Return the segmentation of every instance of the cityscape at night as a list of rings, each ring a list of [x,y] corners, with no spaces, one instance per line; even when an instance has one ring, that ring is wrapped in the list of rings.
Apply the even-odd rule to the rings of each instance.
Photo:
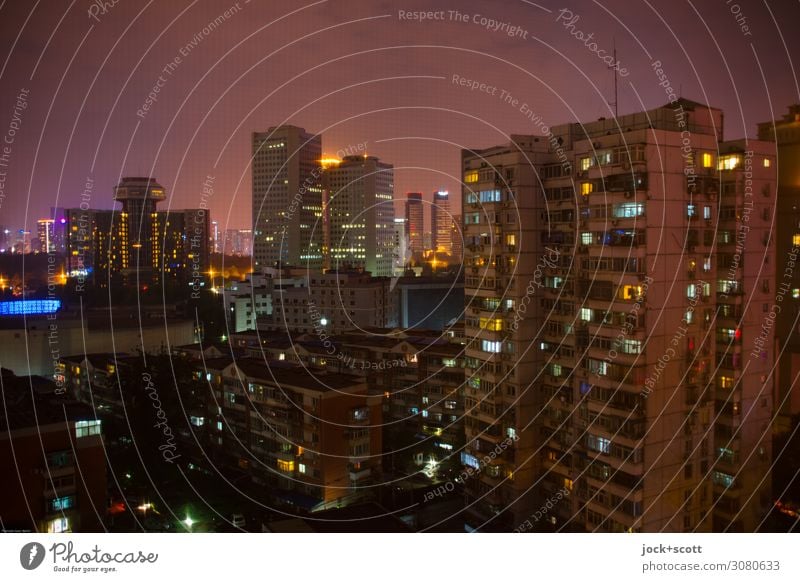
[[[366,0],[281,3],[265,0],[89,1],[1,2],[0,189],[0,527],[11,580],[25,570],[117,574],[119,579],[174,570],[158,552],[191,561],[193,571],[223,573],[211,553],[235,551],[229,533],[254,534],[288,562],[272,573],[293,577],[288,561],[321,552],[304,576],[324,576],[344,534],[439,534],[435,538],[401,537],[392,551],[365,537],[363,551],[393,562],[432,539],[463,559],[480,532],[474,575],[516,575],[529,547],[545,561],[541,574],[592,573],[592,563],[620,570],[599,579],[749,573],[758,579],[800,575],[783,540],[800,528],[800,116],[798,3],[791,0],[652,3],[645,0],[573,0],[572,5],[515,0],[445,2]],[[470,569],[425,556],[415,566],[441,577]],[[238,574],[261,552],[246,534]],[[220,533],[173,546],[171,534]],[[352,579],[354,562],[330,571],[331,579]],[[726,548],[721,533],[749,534]],[[566,564],[578,548],[586,563]],[[117,546],[104,555],[89,544]]]

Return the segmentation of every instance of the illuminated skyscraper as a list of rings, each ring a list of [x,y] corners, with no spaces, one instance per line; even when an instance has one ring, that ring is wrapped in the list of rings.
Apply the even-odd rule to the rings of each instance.
[[[422,193],[408,193],[405,208],[405,214],[410,253],[415,254],[421,254],[424,249],[424,215],[422,197]]]
[[[46,219],[39,219],[37,222],[37,230],[39,245],[38,252],[45,253],[51,253],[55,252],[54,221],[51,217]]]
[[[155,237],[154,222],[156,218],[156,204],[166,198],[164,188],[152,177],[125,177],[114,189],[114,200],[122,203],[122,209],[119,215],[119,219],[115,218],[115,225],[121,237],[119,251],[123,265],[122,272],[127,281],[146,283],[153,280],[154,266],[158,263],[153,251],[158,251],[157,237]]]
[[[322,153],[320,136],[307,133],[302,128],[288,125],[277,127],[272,127],[266,132],[252,134],[252,191],[253,243],[254,265],[257,271],[278,263],[317,269],[322,267],[322,242],[323,238],[322,211],[322,190],[320,182],[322,170],[320,159]]]
[[[332,164],[324,171],[323,180],[325,195],[326,220],[328,231],[326,238],[329,245],[327,266],[334,269],[351,268],[363,268],[374,276],[385,277],[392,276],[395,250],[394,235],[393,166],[379,161],[375,156],[347,156],[339,164]]]
[[[447,191],[437,191],[433,193],[433,203],[431,209],[431,221],[432,249],[436,252],[442,252],[450,254],[452,250],[452,228],[453,220],[450,207],[449,194]]]

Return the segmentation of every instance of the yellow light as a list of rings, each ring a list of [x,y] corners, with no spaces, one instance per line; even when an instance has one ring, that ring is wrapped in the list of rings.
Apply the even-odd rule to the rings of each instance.
[[[324,157],[319,160],[320,164],[325,168],[336,166],[340,165],[341,161],[339,158]]]

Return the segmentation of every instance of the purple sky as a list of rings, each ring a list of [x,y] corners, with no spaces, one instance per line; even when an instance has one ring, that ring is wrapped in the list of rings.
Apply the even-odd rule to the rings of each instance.
[[[7,136],[20,88],[31,91],[7,156],[0,225],[33,227],[51,206],[78,206],[87,176],[93,179],[92,207],[111,208],[111,188],[122,175],[153,175],[167,188],[171,207],[197,207],[206,175],[216,176],[211,215],[224,228],[248,227],[250,220],[249,132],[289,122],[322,134],[326,153],[366,142],[367,152],[395,165],[395,196],[400,199],[409,191],[422,191],[429,201],[435,188],[457,191],[460,147],[483,147],[507,141],[506,133],[532,133],[536,128],[517,108],[500,100],[503,88],[543,116],[549,125],[611,116],[612,76],[602,61],[556,19],[564,6],[580,17],[571,30],[593,33],[599,50],[610,50],[615,41],[621,65],[631,73],[620,80],[619,113],[662,105],[667,99],[649,64],[658,58],[681,95],[725,109],[725,138],[754,136],[756,123],[782,114],[790,103],[800,101],[793,65],[800,61],[800,41],[795,31],[800,13],[798,1],[740,1],[739,22],[725,1],[581,0],[563,3],[510,0],[439,2],[369,0],[290,2],[232,0],[122,0],[94,19],[88,15],[93,0],[0,0],[1,49],[0,140]],[[417,22],[399,19],[399,11],[442,10],[444,20]],[[499,88],[495,95],[469,90],[452,82],[455,74]],[[480,26],[481,16],[521,29],[515,37]],[[136,115],[162,74],[162,87],[143,119]],[[202,29],[233,6],[234,13],[206,36]],[[467,15],[468,21],[451,20],[448,9]],[[182,58],[170,75],[162,70],[177,57]]]

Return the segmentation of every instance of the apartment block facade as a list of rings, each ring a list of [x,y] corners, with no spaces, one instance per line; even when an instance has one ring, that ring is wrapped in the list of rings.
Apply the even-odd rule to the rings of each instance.
[[[763,142],[722,142],[722,111],[682,99],[663,107],[614,119],[552,127],[548,135],[512,135],[510,144],[463,154],[463,223],[466,278],[466,444],[462,463],[482,470],[466,483],[467,502],[472,503],[467,528],[508,530],[523,522],[561,489],[571,492],[550,511],[546,527],[564,531],[755,531],[770,507],[770,483],[773,341],[762,337],[762,326],[773,317],[778,298],[773,265],[776,258],[767,211],[775,202],[774,145]],[[485,453],[512,436],[514,442],[489,462]]]

